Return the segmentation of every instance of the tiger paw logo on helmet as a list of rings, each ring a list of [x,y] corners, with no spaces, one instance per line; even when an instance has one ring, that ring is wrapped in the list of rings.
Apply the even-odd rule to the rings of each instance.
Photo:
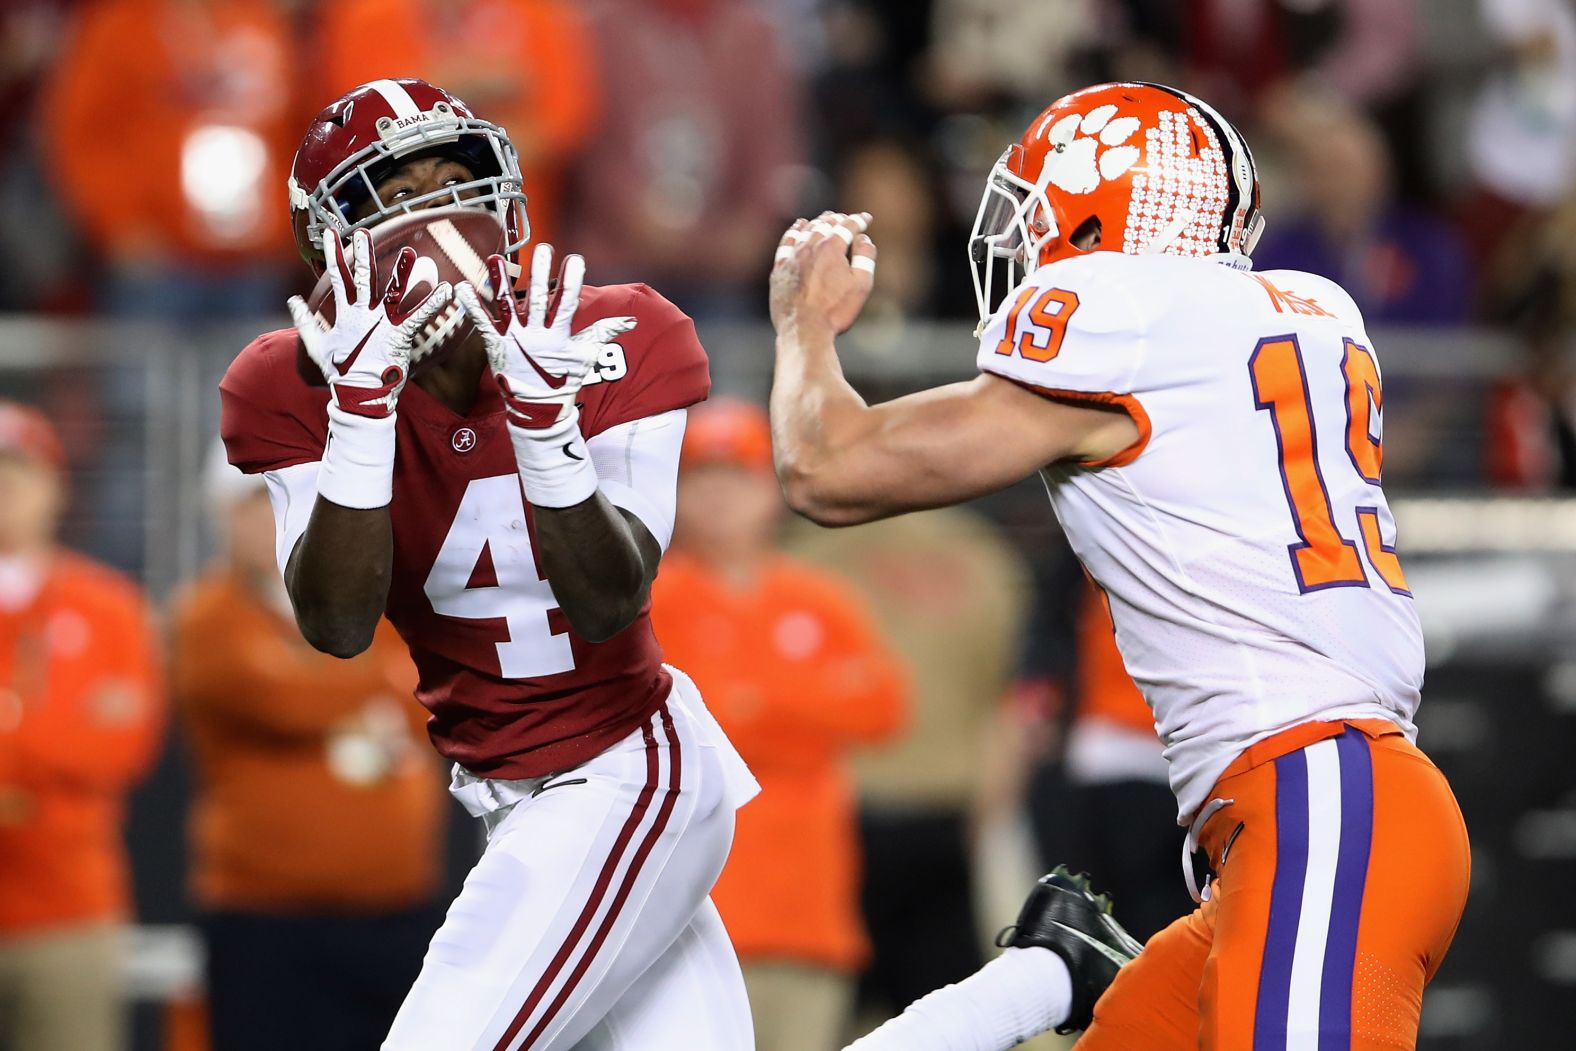
[[[1209,258],[1244,267],[1262,228],[1256,168],[1246,144],[1227,120],[1201,100],[1177,89],[1137,81],[1093,85],[1053,102],[999,158],[989,174],[969,242],[976,297],[983,325],[1024,275],[1051,263],[1096,251]],[[997,291],[997,274],[1005,278],[1005,288]]]
[[[1046,161],[1049,183],[1069,193],[1085,194],[1097,189],[1102,180],[1113,180],[1126,173],[1141,157],[1140,147],[1125,144],[1141,127],[1140,118],[1130,116],[1117,117],[1118,107],[1107,103],[1083,115],[1074,114],[1063,117],[1052,125],[1047,136],[1054,152]]]

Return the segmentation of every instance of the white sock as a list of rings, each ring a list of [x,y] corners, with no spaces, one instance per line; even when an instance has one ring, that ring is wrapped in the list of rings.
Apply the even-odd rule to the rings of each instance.
[[[1064,961],[1054,953],[1040,947],[1008,948],[972,976],[924,996],[874,1032],[850,1045],[845,1051],[1003,1051],[1064,1022],[1071,1008],[1071,978]]]

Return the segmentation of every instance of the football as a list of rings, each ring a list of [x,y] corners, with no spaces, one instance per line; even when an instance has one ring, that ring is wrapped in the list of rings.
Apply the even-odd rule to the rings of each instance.
[[[484,302],[490,304],[494,296],[486,269],[486,258],[504,251],[505,231],[494,213],[479,208],[447,207],[418,211],[388,220],[371,228],[375,266],[372,284],[375,296],[388,281],[397,255],[403,247],[413,248],[418,257],[401,306],[411,309],[444,280],[456,286],[462,281],[471,281]],[[471,334],[473,327],[458,301],[452,301],[429,322],[418,336],[412,351],[411,374],[436,364]],[[308,306],[325,325],[333,324],[335,304],[331,280],[325,271],[308,298]],[[326,384],[320,370],[297,339],[297,370],[307,383],[317,387]]]

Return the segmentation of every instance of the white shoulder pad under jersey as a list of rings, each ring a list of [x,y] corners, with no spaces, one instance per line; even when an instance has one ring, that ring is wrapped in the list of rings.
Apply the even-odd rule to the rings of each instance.
[[[1098,396],[1130,394],[1144,360],[1151,305],[1135,296],[1133,283],[1124,279],[1120,262],[1132,258],[1113,253],[1095,253],[1049,265],[1028,276],[1008,297],[983,329],[977,362],[978,369],[1046,390]]]
[[[1091,399],[1118,405],[1138,423],[1139,441],[1115,458],[1095,464],[1055,464],[1041,472],[1071,546],[1108,596],[1125,664],[1154,710],[1184,816],[1202,804],[1217,775],[1245,746],[1302,722],[1351,718],[1388,719],[1410,733],[1422,676],[1421,635],[1396,551],[1395,525],[1380,485],[1383,398],[1377,355],[1350,296],[1329,280],[1293,271],[1243,272],[1209,260],[1099,252],[1043,267],[1017,288],[983,332],[978,367],[1063,400]]]
[[[1324,318],[1361,331],[1363,318],[1349,295],[1335,283],[1312,274],[1291,271],[1243,272],[1210,261],[1162,255],[1134,256],[1113,252],[1095,252],[1039,268],[1012,292],[983,329],[976,364],[980,370],[1058,394],[1104,398],[1152,393],[1206,380],[1237,349],[1218,339],[1222,328],[1269,323],[1280,313],[1294,320]]]

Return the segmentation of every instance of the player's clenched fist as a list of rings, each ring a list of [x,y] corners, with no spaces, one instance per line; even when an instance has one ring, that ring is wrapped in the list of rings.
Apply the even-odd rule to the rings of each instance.
[[[636,327],[635,317],[602,318],[576,333],[570,331],[579,305],[585,270],[584,258],[573,253],[565,258],[559,282],[560,297],[550,322],[547,317],[553,249],[545,243],[535,246],[524,318],[509,281],[503,256],[494,255],[488,259],[489,278],[498,293],[499,317],[489,311],[469,282],[461,282],[456,295],[485,341],[489,365],[503,393],[512,425],[529,430],[556,432],[576,417],[575,399],[587,375],[607,344]]]
[[[348,262],[337,233],[330,228],[323,232],[322,245],[334,298],[334,323],[326,327],[300,296],[291,296],[287,305],[305,348],[328,382],[335,408],[362,417],[381,418],[391,416],[409,371],[410,354],[414,339],[431,318],[451,301],[452,287],[445,281],[407,313],[400,308],[417,255],[409,246],[399,253],[393,272],[380,296],[374,297],[372,236],[364,229],[354,232]]]
[[[771,277],[770,302],[772,321],[780,332],[786,325],[827,325],[837,334],[852,326],[868,297],[873,284],[877,248],[866,232],[871,219],[869,213],[845,214],[827,212],[814,221],[799,219],[785,234],[778,247]]]

